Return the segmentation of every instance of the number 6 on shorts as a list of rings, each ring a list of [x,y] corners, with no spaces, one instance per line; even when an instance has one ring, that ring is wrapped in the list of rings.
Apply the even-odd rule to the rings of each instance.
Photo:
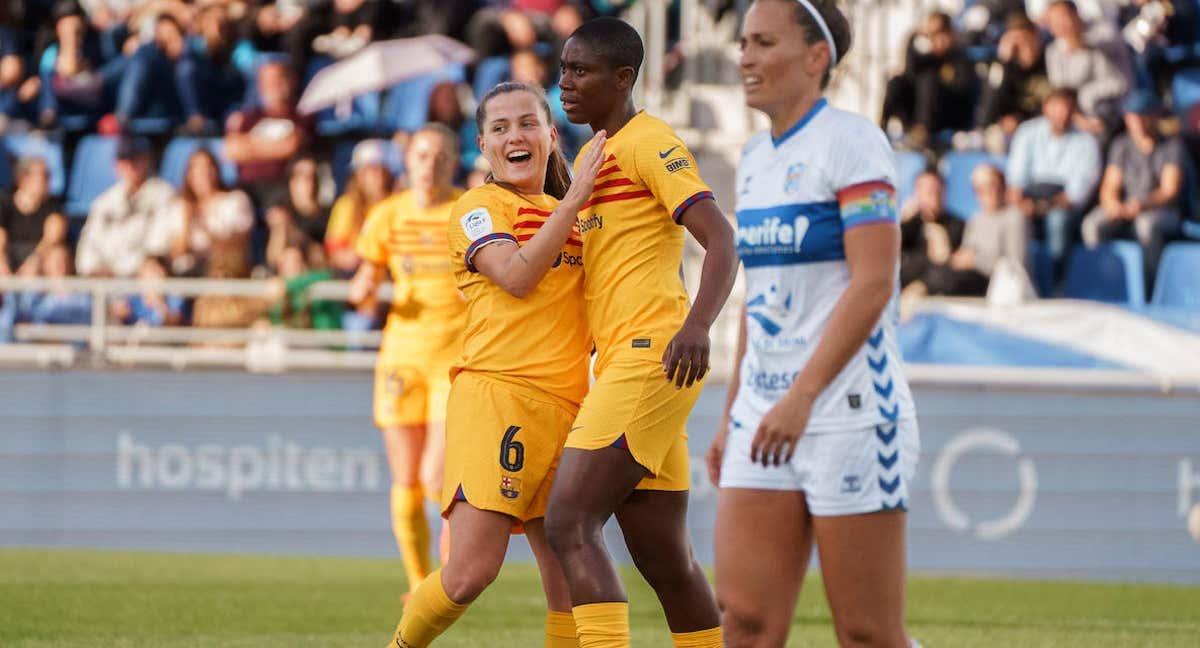
[[[512,472],[519,472],[522,468],[524,464],[524,447],[522,443],[514,440],[515,435],[521,430],[520,426],[509,426],[504,434],[500,448],[500,455],[499,462],[501,467],[506,470]]]

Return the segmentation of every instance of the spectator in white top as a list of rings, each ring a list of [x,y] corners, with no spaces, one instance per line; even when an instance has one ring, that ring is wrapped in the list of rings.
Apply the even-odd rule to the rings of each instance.
[[[1151,282],[1165,244],[1180,228],[1181,206],[1189,154],[1178,136],[1163,136],[1157,126],[1162,107],[1156,94],[1147,90],[1139,90],[1130,95],[1124,106],[1127,132],[1115,139],[1109,150],[1108,162],[1100,189],[1100,204],[1084,220],[1082,230],[1084,243],[1090,247],[1115,238],[1136,238],[1143,246],[1147,284]]]
[[[76,268],[80,275],[98,277],[134,277],[147,256],[161,256],[167,252],[167,238],[165,234],[165,214],[176,194],[170,182],[150,175],[152,154],[150,143],[143,137],[126,137],[118,143],[116,167],[118,182],[99,196],[92,204],[79,241]]]
[[[209,150],[201,147],[189,157],[180,195],[172,204],[166,215],[166,235],[169,242],[170,270],[173,275],[205,275],[205,265],[212,257],[223,257],[218,264],[235,277],[245,277],[249,275],[248,254],[250,232],[254,224],[253,207],[247,195],[238,189],[230,190],[222,184],[218,162]]]
[[[1102,164],[1099,146],[1095,137],[1072,126],[1075,109],[1075,94],[1073,90],[1060,88],[1053,91],[1043,106],[1043,116],[1023,123],[1014,134],[1006,171],[1010,204],[1016,205],[1035,225],[1035,230],[1046,243],[1051,255],[1061,267],[1074,241],[1083,211],[1091,201],[1102,171]]]
[[[1005,205],[1005,186],[1003,172],[997,167],[990,164],[984,164],[977,167],[970,177],[981,209],[966,222],[962,245],[950,257],[946,264],[931,267],[921,279],[927,294],[966,296],[983,296],[987,291],[993,272],[1002,258],[1008,258],[1018,266],[1025,267],[1028,243],[1028,222],[1016,207]]]
[[[1073,0],[1057,0],[1046,10],[1045,23],[1055,39],[1047,46],[1045,55],[1048,78],[1052,86],[1070,88],[1076,90],[1080,112],[1076,124],[1081,128],[1098,135],[1113,130],[1120,120],[1120,102],[1132,84],[1132,71],[1127,60],[1113,61],[1115,54],[1106,52],[1101,48],[1085,39],[1083,21]]]

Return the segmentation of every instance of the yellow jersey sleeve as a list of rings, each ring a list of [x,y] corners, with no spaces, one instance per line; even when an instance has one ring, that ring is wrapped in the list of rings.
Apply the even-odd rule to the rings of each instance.
[[[677,224],[686,209],[700,200],[713,198],[712,191],[700,177],[695,158],[681,140],[670,129],[647,129],[636,141],[633,155],[636,175]]]
[[[462,263],[469,272],[478,272],[471,260],[477,252],[488,245],[505,241],[519,244],[515,229],[512,211],[507,204],[486,192],[470,192],[457,202],[452,209],[448,227],[451,254],[456,263]]]
[[[353,200],[346,194],[337,199],[332,207],[326,230],[324,245],[329,251],[353,246],[356,242],[356,237]]]
[[[384,201],[372,208],[368,213],[355,245],[356,251],[360,257],[369,262],[378,265],[387,265],[389,254],[389,215],[387,207],[390,201]]]

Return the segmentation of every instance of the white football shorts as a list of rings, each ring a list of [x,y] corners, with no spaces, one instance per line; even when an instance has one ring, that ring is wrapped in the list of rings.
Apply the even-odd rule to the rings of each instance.
[[[919,430],[915,419],[906,419],[853,431],[804,435],[799,442],[792,460],[784,465],[767,467],[751,461],[751,446],[759,421],[734,419],[731,423],[720,476],[720,488],[804,491],[809,511],[816,516],[842,516],[897,509],[907,510],[910,483],[915,473],[920,449]]]

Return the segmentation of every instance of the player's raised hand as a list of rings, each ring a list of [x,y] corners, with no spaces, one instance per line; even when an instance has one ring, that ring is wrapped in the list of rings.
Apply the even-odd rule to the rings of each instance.
[[[798,392],[790,391],[773,406],[761,420],[751,444],[751,461],[766,466],[777,466],[790,462],[795,452],[796,447],[806,428],[811,414],[814,398]]]
[[[561,202],[572,207],[572,211],[579,211],[584,203],[588,200],[593,190],[596,178],[604,162],[606,155],[604,149],[607,139],[606,131],[600,129],[590,141],[588,150],[580,160],[578,169],[569,189]]]
[[[710,339],[707,327],[692,323],[690,320],[684,323],[665,349],[662,360],[667,382],[675,382],[677,389],[691,386],[702,379],[709,369]]]

